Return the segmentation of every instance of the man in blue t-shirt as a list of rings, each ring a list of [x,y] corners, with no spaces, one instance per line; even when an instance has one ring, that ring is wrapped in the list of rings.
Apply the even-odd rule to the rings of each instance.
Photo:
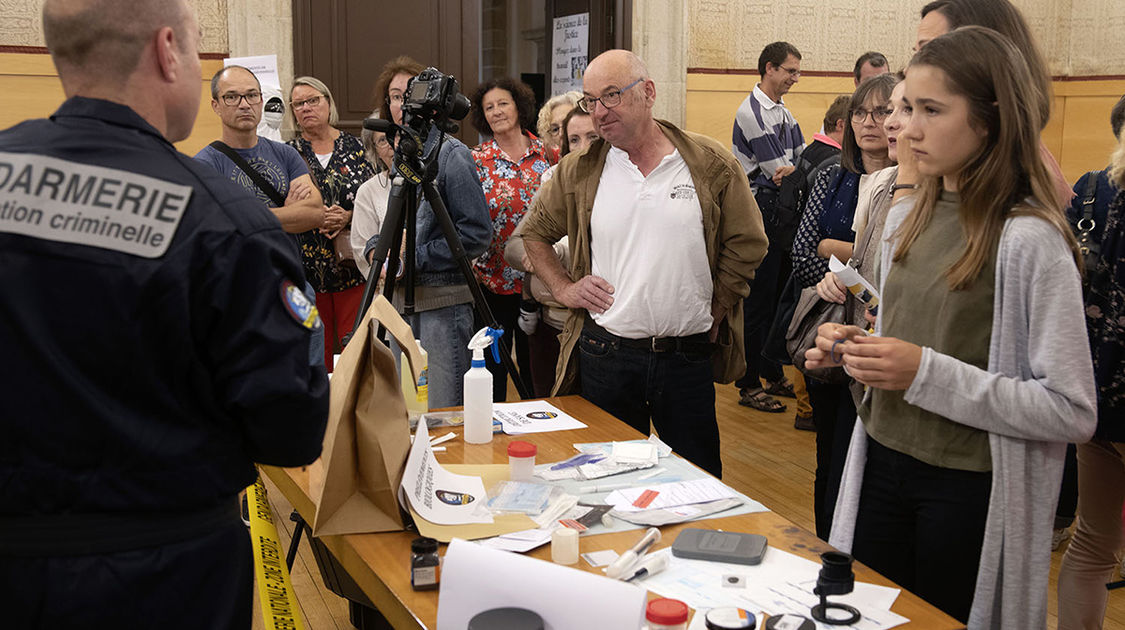
[[[325,227],[326,209],[318,189],[314,186],[306,164],[294,148],[257,135],[257,128],[262,116],[262,94],[259,81],[250,70],[241,66],[231,65],[217,72],[211,79],[212,108],[222,121],[222,142],[232,149],[284,197],[284,203],[280,205],[258,186],[242,168],[216,148],[208,145],[193,158],[208,165],[258,198],[278,219],[284,232],[291,235]],[[323,362],[324,330],[320,325],[310,345],[310,360],[317,364]],[[315,301],[315,292],[307,280],[304,288],[306,296]]]
[[[323,227],[325,222],[325,209],[319,192],[313,184],[307,166],[296,150],[289,146],[257,135],[257,128],[262,116],[262,94],[259,81],[251,71],[241,66],[228,66],[216,73],[211,80],[212,108],[222,122],[222,142],[231,148],[270,183],[285,200],[281,206],[253,182],[250,176],[232,160],[214,147],[208,146],[195,155],[195,159],[207,164],[245,189],[260,200],[277,216],[285,232],[295,234]]]

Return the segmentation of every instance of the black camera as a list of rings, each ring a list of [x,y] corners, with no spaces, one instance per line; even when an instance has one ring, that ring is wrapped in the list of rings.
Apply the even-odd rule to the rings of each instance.
[[[402,106],[403,124],[421,133],[428,122],[435,124],[443,131],[453,134],[457,129],[456,121],[462,120],[469,112],[471,105],[469,99],[459,92],[459,82],[454,77],[444,74],[431,66],[409,81]]]

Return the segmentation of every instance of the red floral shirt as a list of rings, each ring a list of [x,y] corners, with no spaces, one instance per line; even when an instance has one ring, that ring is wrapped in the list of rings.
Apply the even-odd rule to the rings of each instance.
[[[504,261],[503,254],[507,242],[539,186],[542,173],[550,166],[542,141],[528,133],[531,146],[517,162],[508,156],[494,139],[484,143],[472,151],[493,224],[492,239],[487,250],[474,264],[480,282],[495,294],[518,294],[522,292],[523,273],[512,268]]]

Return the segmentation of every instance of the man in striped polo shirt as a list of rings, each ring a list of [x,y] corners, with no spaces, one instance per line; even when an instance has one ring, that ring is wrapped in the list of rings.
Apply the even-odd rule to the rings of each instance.
[[[769,393],[793,396],[793,385],[787,382],[780,365],[761,356],[764,343],[776,311],[779,296],[790,270],[789,252],[774,245],[778,222],[775,209],[781,178],[794,171],[794,162],[806,145],[798,123],[781,99],[800,78],[801,53],[789,42],[774,42],[764,48],[757,62],[761,80],[738,108],[733,128],[732,148],[748,177],[763,218],[770,248],[752,284],[751,293],[744,303],[744,338],[747,372],[736,384],[740,389],[740,404],[764,411],[781,412],[786,408]]]

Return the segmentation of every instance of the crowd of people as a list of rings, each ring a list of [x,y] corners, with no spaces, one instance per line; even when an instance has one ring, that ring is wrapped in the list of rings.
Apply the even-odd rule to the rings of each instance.
[[[1125,96],[1110,118],[1119,147],[1107,169],[1087,174],[1071,188],[1040,138],[1051,112],[1050,77],[1025,20],[1009,0],[935,0],[922,8],[913,58],[896,72],[882,53],[868,51],[854,63],[855,90],[834,100],[809,144],[783,98],[801,79],[801,52],[788,41],[765,45],[757,62],[760,81],[735,112],[730,146],[653,117],[658,90],[644,61],[627,50],[607,50],[588,63],[581,90],[553,96],[538,108],[532,89],[514,77],[487,78],[472,92],[470,121],[482,140],[472,148],[434,126],[424,144],[439,147],[435,185],[473,270],[466,278],[431,204],[418,193],[410,326],[429,355],[429,405],[459,406],[473,331],[487,323],[472,298],[477,283],[514,356],[514,372],[492,361],[495,401],[507,400],[509,378],[536,396],[577,393],[647,435],[654,429],[675,452],[717,477],[723,470],[714,383],[736,383],[739,404],[772,414],[788,411],[781,398],[795,399],[794,427],[816,432],[815,533],[972,628],[1045,628],[1050,553],[1078,518],[1059,576],[1059,628],[1099,628],[1120,547],[1125,496],[1125,140]],[[188,161],[170,148],[193,127],[196,19],[181,0],[107,12],[91,1],[47,0],[44,30],[68,98],[54,117],[0,132],[0,151],[78,173],[93,163],[140,187],[159,180],[190,203],[163,249],[141,255],[109,239],[94,248],[48,230],[0,234],[6,280],[36,302],[0,311],[16,332],[2,335],[15,363],[27,367],[11,386],[32,393],[47,381],[67,395],[14,397],[5,430],[44,465],[27,474],[17,456],[0,458],[12,486],[6,510],[33,523],[0,544],[0,555],[30,548],[44,551],[0,567],[6,583],[20,582],[28,605],[12,614],[26,625],[67,625],[93,601],[115,601],[112,584],[60,606],[42,599],[46,584],[89,570],[74,555],[94,549],[120,581],[141,582],[191,555],[198,577],[222,573],[202,627],[248,617],[249,567],[215,568],[230,555],[250,556],[229,520],[227,499],[252,480],[252,462],[297,466],[316,458],[327,410],[326,375],[354,327],[367,279],[380,282],[399,270],[372,267],[388,211],[398,138],[382,131],[344,132],[330,86],[315,77],[297,77],[282,98],[294,136],[286,143],[258,134],[266,95],[253,71],[233,64],[214,74],[209,89],[222,136]],[[425,66],[405,55],[387,62],[375,82],[373,116],[401,125],[407,86]],[[844,305],[795,356],[789,347],[796,305],[806,299]],[[29,421],[44,416],[75,419],[67,440],[86,436],[118,459],[72,462],[55,441],[63,430]],[[155,538],[127,513],[171,512],[189,523]],[[829,266],[834,257],[878,289],[875,309]],[[113,313],[76,322],[64,306],[75,296],[103,302]],[[21,270],[33,264],[60,283],[57,299],[46,297]],[[140,337],[104,334],[109,316],[137,323]],[[135,534],[160,556],[137,562],[133,545],[114,528]],[[122,605],[113,619],[126,627],[147,614]],[[38,537],[34,530],[74,532],[81,544]],[[157,447],[132,457],[136,431]],[[116,30],[143,35],[91,41],[92,34]],[[406,290],[396,285],[392,303],[403,312]],[[66,340],[87,347],[80,357],[65,351]],[[78,513],[59,531],[52,517]],[[1069,443],[1074,474],[1064,478]]]

